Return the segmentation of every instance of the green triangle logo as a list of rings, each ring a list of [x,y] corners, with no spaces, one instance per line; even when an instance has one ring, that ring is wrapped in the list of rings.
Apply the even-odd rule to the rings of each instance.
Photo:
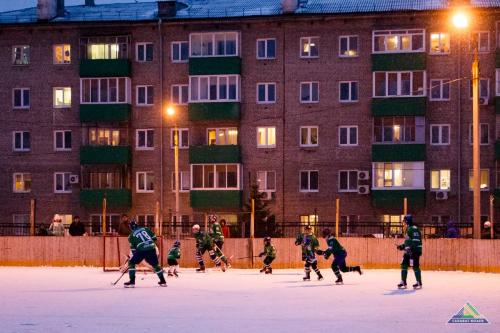
[[[447,322],[450,324],[485,324],[489,323],[487,319],[482,315],[479,312],[473,305],[468,302]]]

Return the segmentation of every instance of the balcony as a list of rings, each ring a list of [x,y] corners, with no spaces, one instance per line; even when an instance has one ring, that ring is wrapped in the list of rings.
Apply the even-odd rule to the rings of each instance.
[[[236,190],[190,190],[190,204],[192,208],[201,210],[204,209],[208,210],[217,209],[240,209],[242,204],[242,191]]]
[[[404,198],[407,198],[407,202],[409,211],[413,211],[418,208],[424,208],[426,200],[426,191],[422,189],[407,189],[403,190],[381,189],[372,190],[371,196],[373,207],[380,209],[390,210],[399,212],[403,212],[404,206]]]
[[[207,75],[230,74],[241,74],[241,58],[237,56],[230,56],[228,57],[193,57],[189,58],[189,75]]]
[[[413,70],[426,70],[426,53],[391,53],[389,54],[372,54],[372,71],[390,71]]]
[[[240,145],[206,145],[204,146],[190,146],[189,151],[189,161],[191,164],[218,163],[241,163]]]
[[[130,146],[92,146],[88,145],[80,147],[80,162],[82,165],[91,164],[129,164],[131,159],[131,155]]]
[[[107,208],[127,208],[131,207],[131,189],[82,189],[80,192],[80,206],[91,209],[102,209],[102,202],[104,197],[106,197],[106,204]]]
[[[129,59],[98,59],[94,60],[86,59],[82,59],[80,62],[80,77],[131,77],[131,64]]]
[[[217,102],[215,103],[190,103],[188,107],[188,117],[190,121],[204,121],[227,120],[240,120],[240,102]]]
[[[372,162],[394,162],[417,161],[426,161],[426,144],[372,144]]]
[[[130,120],[131,108],[131,104],[80,104],[80,121],[83,123],[108,122],[127,122]]]
[[[427,100],[426,97],[394,97],[392,98],[389,97],[385,98],[372,98],[372,116],[376,117],[383,116],[425,116],[426,112],[426,104]]]

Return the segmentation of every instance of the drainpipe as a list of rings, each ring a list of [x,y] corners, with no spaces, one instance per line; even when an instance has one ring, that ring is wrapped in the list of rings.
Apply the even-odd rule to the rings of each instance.
[[[461,126],[461,110],[462,106],[461,97],[462,75],[461,68],[461,57],[462,35],[460,32],[458,43],[458,79],[457,108],[457,123],[458,121],[457,130],[457,145],[458,151],[457,166],[458,200],[457,208],[458,212],[457,217],[457,221],[460,225],[461,221],[461,203],[462,199],[461,184],[461,160],[462,156],[461,151],[462,147]]]
[[[164,139],[164,116],[163,111],[164,107],[163,96],[164,92],[163,85],[163,70],[164,66],[163,61],[163,49],[162,26],[162,20],[160,17],[158,21],[159,49],[160,49],[159,55],[160,65],[159,78],[160,76],[160,125],[160,185],[160,218],[161,224],[163,222],[164,200],[164,186],[163,171],[164,149],[163,145]]]
[[[282,53],[282,76],[283,80],[282,87],[282,144],[282,214],[283,224],[285,221],[285,192],[286,194],[285,187],[285,160],[286,162],[285,153],[285,136],[286,128],[285,130],[286,120],[285,122],[286,104],[285,106],[286,100],[285,96],[286,90],[285,88],[286,84],[286,66],[285,62],[286,42],[285,43],[286,35],[286,27],[287,26],[283,25],[282,44],[283,42]]]

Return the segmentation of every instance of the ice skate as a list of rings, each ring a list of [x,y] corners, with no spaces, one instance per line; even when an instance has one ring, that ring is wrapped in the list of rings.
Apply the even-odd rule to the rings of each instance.
[[[407,289],[407,283],[403,281],[402,281],[397,285],[398,289]]]
[[[307,274],[303,277],[303,281],[310,281],[310,273],[305,273]]]
[[[323,277],[321,273],[316,274],[318,275],[317,279],[319,280],[317,281],[322,281],[323,279]]]
[[[125,282],[124,285],[125,288],[134,288],[135,286],[135,281],[127,281],[129,282]]]
[[[363,274],[360,266],[355,266],[354,272],[355,271],[359,273],[359,275],[362,275]]]
[[[205,271],[205,266],[202,266],[196,269],[197,274],[198,273],[204,273]]]
[[[341,285],[343,284],[343,280],[342,277],[338,277],[336,281],[335,282],[336,285]]]
[[[413,285],[413,289],[417,290],[418,289],[422,289],[422,283],[420,282],[418,282]]]
[[[179,277],[178,273],[175,269],[173,273],[173,274],[175,277]]]

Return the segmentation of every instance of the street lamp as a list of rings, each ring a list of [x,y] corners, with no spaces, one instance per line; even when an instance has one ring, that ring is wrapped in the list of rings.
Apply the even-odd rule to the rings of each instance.
[[[481,214],[480,199],[480,194],[481,190],[480,185],[480,159],[479,124],[479,72],[478,55],[477,42],[475,42],[473,59],[471,71],[472,77],[473,106],[472,111],[472,116],[473,126],[472,130],[473,152],[473,174],[472,178],[473,188],[473,237],[480,240],[481,232],[481,222],[480,218]],[[469,16],[464,12],[457,12],[453,17],[453,23],[456,28],[463,29],[467,28],[469,25]]]
[[[175,210],[173,216],[173,223],[175,220],[177,238],[179,237],[178,233],[179,229],[177,225],[180,221],[179,216],[179,167],[178,163],[179,157],[178,159],[179,149],[179,134],[177,125],[177,121],[175,121],[174,129],[173,133],[174,137],[173,136],[174,152],[174,173],[175,195]],[[167,115],[172,118],[175,116],[175,110],[173,106],[168,106],[166,110]]]

